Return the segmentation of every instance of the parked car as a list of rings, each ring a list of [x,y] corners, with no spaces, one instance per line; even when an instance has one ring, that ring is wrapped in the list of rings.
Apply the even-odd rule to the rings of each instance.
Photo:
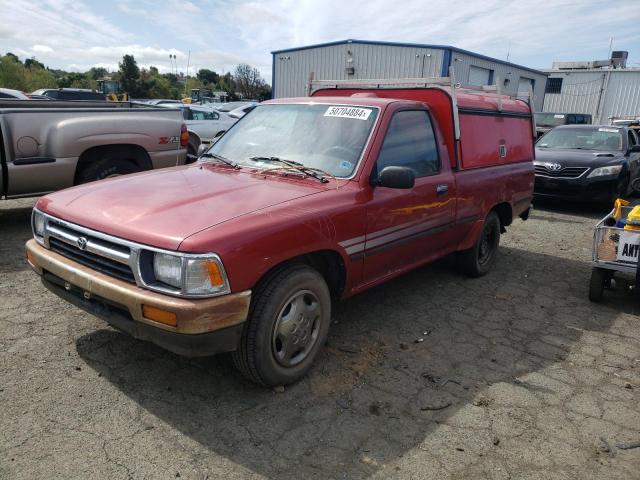
[[[27,95],[22,92],[18,90],[6,88],[0,88],[0,99],[17,99],[26,100],[30,98]]]
[[[235,109],[230,111],[228,114],[231,117],[236,119],[240,119],[241,118],[254,109],[258,104],[259,103],[255,102]]]
[[[55,193],[39,199],[33,213],[34,238],[26,244],[28,261],[51,291],[139,339],[151,341],[176,353],[195,356],[231,351],[238,370],[257,383],[271,386],[291,383],[305,375],[324,344],[331,321],[331,300],[347,298],[442,256],[458,251],[461,268],[473,277],[487,273],[497,259],[500,234],[519,216],[526,220],[533,192],[533,122],[528,102],[484,93],[445,88],[362,89],[333,89],[319,90],[312,98],[280,99],[260,104],[249,116],[237,123],[195,164],[117,179]]]
[[[183,164],[185,160],[188,135],[179,111],[107,102],[86,102],[79,106],[78,102],[21,100],[0,100],[0,198],[35,196],[79,184],[112,176]]]
[[[75,101],[79,100],[90,101],[106,101],[106,96],[99,92],[88,89],[64,88],[57,89],[40,89],[32,92],[32,95],[40,95],[48,97],[55,100],[64,100]]]
[[[237,120],[227,114],[204,106],[194,105],[180,104],[178,108],[182,111],[183,118],[189,134],[189,139],[187,147],[188,160],[196,160],[198,151],[200,145],[209,145],[215,137],[229,129]],[[174,108],[177,105],[169,104],[160,104],[161,107]]]
[[[541,112],[539,113],[535,113],[536,129],[536,136],[539,138],[553,128],[560,125],[583,124],[592,124],[592,116],[589,114],[567,113],[555,113]]]
[[[237,101],[233,102],[221,103],[215,104],[217,103],[208,104],[207,107],[215,109],[218,111],[227,113],[237,109],[243,107],[250,105],[257,102],[249,101]]]
[[[636,133],[628,127],[567,125],[556,127],[536,142],[535,178],[535,194],[539,197],[554,197],[594,202],[611,202],[618,196],[625,196],[631,193],[630,183],[639,176],[640,156],[640,143]]]

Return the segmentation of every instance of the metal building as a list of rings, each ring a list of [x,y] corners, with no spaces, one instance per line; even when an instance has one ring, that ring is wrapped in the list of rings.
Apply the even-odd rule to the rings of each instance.
[[[547,81],[543,112],[592,114],[594,124],[609,124],[612,118],[628,116],[640,116],[640,68],[626,68],[624,63],[614,66],[613,59],[603,61],[581,62],[554,62],[552,69],[547,71],[549,77]],[[627,52],[613,52],[614,54]]]
[[[513,95],[519,92],[528,92],[531,85],[534,92],[536,110],[542,109],[547,73],[449,46],[382,42],[355,40],[344,40],[335,42],[281,50],[272,52],[272,78],[273,94],[274,98],[306,95],[311,73],[318,80],[340,80],[410,78],[449,76],[449,66],[453,67],[456,81],[465,86],[495,85],[499,81],[502,92]]]

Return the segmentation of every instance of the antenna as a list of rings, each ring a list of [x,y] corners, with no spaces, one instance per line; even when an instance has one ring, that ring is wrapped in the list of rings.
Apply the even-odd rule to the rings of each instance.
[[[509,61],[510,51],[510,47],[511,41],[509,41],[507,50],[506,61]]]
[[[612,44],[613,40],[613,36],[612,35],[609,39],[609,44],[607,60],[611,58]]]

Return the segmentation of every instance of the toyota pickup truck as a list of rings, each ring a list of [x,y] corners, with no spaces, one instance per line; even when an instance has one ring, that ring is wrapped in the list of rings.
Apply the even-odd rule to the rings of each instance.
[[[180,111],[146,107],[130,103],[102,102],[68,102],[64,101],[46,102],[27,100],[0,100],[0,198],[13,198],[35,196],[108,177],[164,167],[185,164],[188,133]]]
[[[195,357],[230,351],[240,372],[263,386],[285,385],[303,377],[325,342],[331,321],[332,301],[347,298],[443,256],[456,253],[461,269],[473,277],[485,275],[496,261],[501,233],[519,217],[527,219],[534,186],[534,127],[529,102],[480,91],[466,91],[440,82],[419,87],[317,86],[312,97],[271,100],[260,105],[228,130],[197,162],[190,165],[110,179],[90,186],[79,186],[46,196],[38,200],[32,215],[33,238],[26,245],[27,261],[51,291],[138,339],[147,340],[176,353]]]

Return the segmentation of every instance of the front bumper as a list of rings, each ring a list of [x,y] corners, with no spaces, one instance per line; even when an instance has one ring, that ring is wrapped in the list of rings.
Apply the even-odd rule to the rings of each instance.
[[[32,239],[27,242],[26,247],[28,261],[33,270],[40,275],[45,286],[64,299],[138,339],[150,341],[166,349],[185,356],[203,356],[236,350],[243,326],[248,314],[251,290],[208,299],[191,299],[177,298],[146,290],[137,286],[95,271],[45,248]],[[143,317],[143,305],[175,313],[177,320],[175,328]]]
[[[538,197],[551,197],[572,200],[598,202],[601,201],[610,201],[612,197],[616,194],[619,183],[618,175],[614,177],[592,178],[585,177],[573,178],[553,178],[537,175],[535,177],[534,195]]]

